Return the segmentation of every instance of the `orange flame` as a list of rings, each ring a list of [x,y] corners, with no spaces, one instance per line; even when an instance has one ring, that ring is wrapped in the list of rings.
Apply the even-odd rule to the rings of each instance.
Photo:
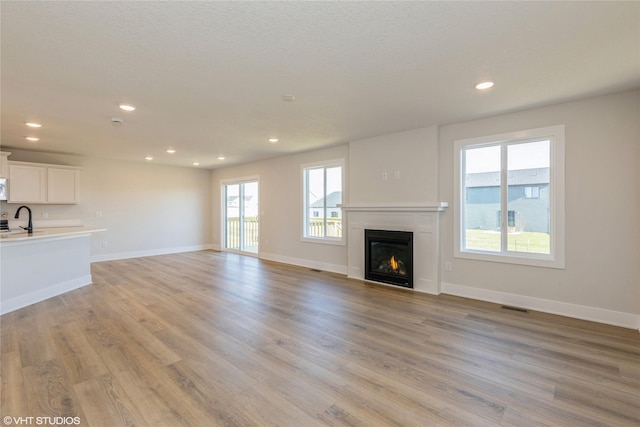
[[[391,267],[394,271],[398,269],[398,262],[396,261],[394,256],[392,256],[390,260]]]

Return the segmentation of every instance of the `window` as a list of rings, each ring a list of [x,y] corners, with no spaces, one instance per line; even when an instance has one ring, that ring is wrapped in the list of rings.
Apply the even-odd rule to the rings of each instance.
[[[339,206],[342,203],[344,160],[335,160],[316,164],[303,165],[303,195],[304,205],[303,238],[315,241],[334,243],[343,243],[342,222],[342,212]]]
[[[564,125],[556,126],[492,136],[455,141],[456,162],[455,169],[457,200],[455,215],[456,227],[456,242],[455,253],[457,257],[559,268],[564,268]]]
[[[540,198],[540,187],[538,186],[525,186],[524,190],[525,192],[525,198],[530,199],[536,199]]]

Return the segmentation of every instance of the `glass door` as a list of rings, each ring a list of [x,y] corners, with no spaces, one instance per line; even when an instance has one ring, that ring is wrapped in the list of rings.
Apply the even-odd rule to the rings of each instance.
[[[227,250],[252,253],[258,253],[259,231],[258,214],[259,210],[258,189],[258,181],[253,181],[225,184],[224,187],[224,197],[225,201],[224,210],[224,234],[225,238],[224,247]]]

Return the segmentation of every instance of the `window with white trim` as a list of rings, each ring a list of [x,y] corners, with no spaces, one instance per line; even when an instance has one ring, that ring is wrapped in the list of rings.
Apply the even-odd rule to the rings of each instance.
[[[344,159],[340,159],[319,163],[302,165],[303,185],[303,239],[318,242],[343,244],[342,219],[342,211],[340,207],[342,203],[344,193],[343,189]]]
[[[564,268],[564,125],[455,141],[455,186],[457,203],[455,213],[455,257],[559,268]]]
[[[524,189],[525,193],[525,197],[529,199],[535,199],[540,198],[540,186],[526,186]]]

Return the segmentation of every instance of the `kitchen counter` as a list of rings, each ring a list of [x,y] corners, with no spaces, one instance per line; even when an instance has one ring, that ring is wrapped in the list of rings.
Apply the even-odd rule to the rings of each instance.
[[[107,230],[101,228],[81,227],[61,227],[59,228],[36,228],[31,235],[21,230],[0,234],[0,314],[7,313],[92,283],[90,264],[91,264],[91,234]]]
[[[72,237],[95,232],[106,231],[106,229],[87,227],[59,227],[57,228],[44,228],[34,229],[32,234],[28,234],[26,230],[18,229],[7,232],[0,232],[0,246],[11,242],[27,242],[42,239],[55,239]]]

